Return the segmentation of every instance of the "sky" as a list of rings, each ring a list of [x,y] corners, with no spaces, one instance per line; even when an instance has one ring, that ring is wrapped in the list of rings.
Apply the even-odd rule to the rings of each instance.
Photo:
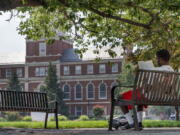
[[[0,63],[18,62],[24,62],[25,60],[25,36],[20,35],[17,30],[16,30],[20,22],[20,20],[16,17],[13,18],[9,21],[5,21],[10,18],[10,13],[5,13],[2,15],[0,15]]]
[[[9,11],[8,13],[4,13],[3,15],[0,15],[0,63],[18,63],[25,62],[25,36],[18,34],[17,28],[21,20],[16,17],[14,17],[9,21],[5,21],[10,18],[11,15]],[[96,57],[98,57],[93,54],[93,48],[90,48],[87,52],[83,57],[85,57],[82,59],[92,59]],[[100,57],[109,57],[107,53],[102,50],[101,50],[99,55],[97,56]],[[121,52],[119,48],[116,48],[113,50],[117,51],[117,54],[121,55],[120,51]]]

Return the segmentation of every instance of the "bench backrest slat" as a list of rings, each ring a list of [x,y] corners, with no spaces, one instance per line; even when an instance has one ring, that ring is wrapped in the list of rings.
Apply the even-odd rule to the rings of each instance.
[[[34,110],[38,110],[47,109],[48,107],[47,95],[46,93],[32,92],[26,92],[10,91],[0,90],[0,110],[16,109],[17,108],[21,109],[23,108],[25,110],[29,110],[33,109]]]
[[[137,73],[135,81],[135,85],[134,89],[133,98],[137,103],[146,104],[150,103],[157,103],[161,104],[161,102],[170,103],[176,103],[179,99],[180,101],[180,73],[170,72],[155,71],[145,70],[139,70]]]

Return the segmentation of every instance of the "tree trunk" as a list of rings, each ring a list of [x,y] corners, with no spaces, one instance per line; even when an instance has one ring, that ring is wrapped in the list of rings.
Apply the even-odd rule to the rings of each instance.
[[[179,111],[178,106],[175,106],[176,114],[176,121],[179,121]]]

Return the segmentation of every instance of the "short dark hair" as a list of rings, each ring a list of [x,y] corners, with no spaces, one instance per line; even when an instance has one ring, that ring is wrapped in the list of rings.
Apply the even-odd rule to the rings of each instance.
[[[160,49],[162,50],[157,51],[156,56],[159,58],[163,59],[165,61],[169,61],[171,56],[168,50],[164,49]]]

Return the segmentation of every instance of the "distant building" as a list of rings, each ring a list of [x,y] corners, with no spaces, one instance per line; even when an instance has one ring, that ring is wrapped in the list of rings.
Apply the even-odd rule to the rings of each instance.
[[[61,87],[65,94],[64,100],[68,107],[70,115],[92,115],[92,110],[95,105],[99,105],[104,106],[105,114],[109,114],[110,108],[110,93],[111,87],[117,83],[117,77],[121,71],[121,66],[122,62],[120,58],[114,59],[104,59],[98,63],[92,60],[83,60],[79,58],[77,54],[75,54],[72,43],[68,41],[63,41],[57,40],[51,45],[46,45],[44,41],[36,41],[26,40],[26,54],[25,63],[20,63],[0,64],[0,89],[6,89],[7,85],[8,78],[12,75],[12,72],[16,72],[18,76],[22,86],[22,90],[27,91],[39,91],[40,87],[44,84],[44,80],[47,75],[47,69],[49,62],[56,65],[58,79]],[[111,61],[112,65],[108,63]]]

